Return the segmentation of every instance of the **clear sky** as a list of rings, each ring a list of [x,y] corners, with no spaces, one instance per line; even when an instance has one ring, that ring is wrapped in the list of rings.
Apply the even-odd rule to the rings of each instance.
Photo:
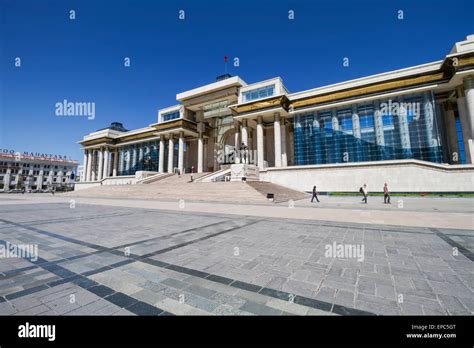
[[[228,73],[241,76],[248,84],[280,75],[290,93],[364,76],[443,59],[455,42],[474,32],[474,0],[458,0],[449,3],[444,0],[379,0],[335,1],[299,0],[247,0],[191,1],[59,0],[0,0],[0,148],[67,155],[82,162],[83,155],[77,142],[87,133],[105,127],[114,121],[122,122],[127,129],[141,128],[157,121],[157,109],[177,104],[175,94],[215,81],[216,76],[224,72],[223,55],[229,56]],[[90,120],[86,117],[57,117],[55,104],[64,100],[75,102],[95,102],[95,119]],[[235,56],[240,59],[240,67],[234,67],[230,63]],[[131,67],[124,67],[124,57],[131,57]],[[70,9],[76,12],[76,20],[69,20]],[[185,11],[185,21],[178,18],[180,9]],[[15,57],[21,58],[21,67],[15,67]],[[349,67],[342,66],[344,57],[349,58]],[[295,18],[290,21],[287,13],[294,10]],[[404,19],[398,20],[398,10],[402,10]]]

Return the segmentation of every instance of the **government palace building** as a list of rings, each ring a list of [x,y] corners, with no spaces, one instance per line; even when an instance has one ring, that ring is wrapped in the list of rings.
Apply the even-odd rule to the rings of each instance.
[[[196,182],[262,180],[303,191],[310,191],[315,184],[321,192],[353,192],[366,183],[371,191],[381,191],[386,181],[393,192],[473,192],[474,154],[473,136],[474,116],[474,35],[469,35],[465,40],[455,43],[450,52],[438,61],[298,92],[289,92],[280,76],[248,85],[240,76],[222,75],[212,83],[176,94],[177,104],[158,111],[157,118],[143,128],[130,130],[125,128],[126,123],[113,122],[110,126],[86,135],[79,142],[84,152],[84,173],[75,190],[100,185],[114,185],[147,183],[177,173],[195,173],[194,178]]]

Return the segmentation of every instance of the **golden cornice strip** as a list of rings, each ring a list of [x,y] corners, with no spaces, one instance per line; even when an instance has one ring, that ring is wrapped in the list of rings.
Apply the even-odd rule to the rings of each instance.
[[[194,122],[189,120],[183,119],[179,119],[174,121],[160,124],[155,124],[151,126],[156,130],[154,131],[161,131],[172,130],[176,128],[184,128],[194,132],[197,132],[197,124]]]
[[[273,107],[278,106],[282,107],[287,110],[289,106],[289,99],[285,96],[278,96],[276,97],[261,101],[256,101],[256,102],[244,105],[230,107],[234,113],[239,114],[251,111],[270,108]]]
[[[141,139],[154,136],[153,131],[149,131],[141,133],[140,133],[128,136],[122,137],[117,138],[115,142],[120,143],[128,141]]]
[[[303,99],[293,101],[291,104],[294,108],[329,102],[356,97],[363,95],[367,95],[384,92],[397,89],[441,81],[451,78],[457,69],[467,67],[471,65],[474,67],[474,53],[469,53],[451,57],[459,59],[456,66],[452,66],[452,60],[446,59],[439,70],[431,73],[408,77],[400,78],[395,80],[369,85],[362,87],[357,87],[345,90],[312,97],[308,97]]]
[[[114,139],[107,137],[103,137],[99,138],[78,142],[82,145],[85,146],[97,145],[96,144],[104,143],[104,142],[111,145],[112,144],[114,144]]]
[[[443,80],[448,76],[443,72],[436,72],[436,73],[414,77],[399,79],[392,81],[374,84],[363,87],[359,87],[346,90],[302,99],[293,101],[291,104],[294,108],[301,107],[344,99],[388,91],[391,90],[434,82]]]
[[[180,119],[169,123],[152,125],[153,129],[152,131],[148,131],[132,135],[119,137],[115,139],[104,137],[78,142],[84,146],[92,146],[101,143],[105,142],[109,145],[114,145],[130,141],[144,139],[154,137],[156,131],[163,131],[176,129],[181,128],[194,132],[197,132],[197,126],[194,122],[187,120]]]
[[[458,58],[458,64],[456,67],[456,68],[461,67],[463,67],[471,65],[474,67],[474,55],[470,56],[467,56]]]

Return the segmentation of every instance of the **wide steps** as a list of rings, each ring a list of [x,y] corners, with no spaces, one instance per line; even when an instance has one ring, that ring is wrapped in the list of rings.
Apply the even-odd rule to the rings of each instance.
[[[185,176],[179,177],[176,175],[145,185],[106,185],[65,193],[65,195],[80,197],[123,198],[180,200],[218,202],[253,203],[265,203],[268,199],[246,183],[242,182],[235,182],[191,183],[189,178]]]
[[[258,181],[249,181],[248,185],[252,186],[255,190],[259,192],[266,197],[268,193],[273,193],[275,202],[284,202],[292,200],[295,201],[303,199],[306,199],[310,196],[306,193],[298,191],[285,187],[270,182]]]

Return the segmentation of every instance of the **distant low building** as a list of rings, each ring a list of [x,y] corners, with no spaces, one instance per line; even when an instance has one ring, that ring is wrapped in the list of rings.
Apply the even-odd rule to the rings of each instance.
[[[36,189],[46,189],[51,187],[64,186],[74,183],[77,175],[78,162],[66,156],[60,155],[54,155],[41,153],[25,152],[22,153],[7,149],[0,149],[0,189],[6,190],[15,188]]]

